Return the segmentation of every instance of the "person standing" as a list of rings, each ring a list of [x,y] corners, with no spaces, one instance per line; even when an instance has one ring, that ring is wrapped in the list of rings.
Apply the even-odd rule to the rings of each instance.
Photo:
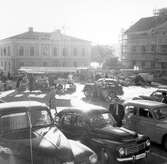
[[[166,92],[163,92],[162,94],[162,98],[161,102],[167,104],[167,96]]]
[[[55,113],[57,113],[56,104],[56,90],[55,86],[51,86],[50,89],[50,90],[47,96],[46,97],[47,101],[47,105],[48,105],[50,109],[54,109],[55,111]]]
[[[120,102],[117,100],[115,98],[109,106],[109,110],[112,115],[116,121],[117,122],[117,126],[120,127],[122,126],[122,121],[124,117],[124,113],[125,115],[124,111],[124,107],[121,102]]]

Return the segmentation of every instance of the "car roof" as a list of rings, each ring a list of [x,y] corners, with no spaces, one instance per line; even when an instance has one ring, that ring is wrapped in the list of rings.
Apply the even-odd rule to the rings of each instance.
[[[158,89],[155,91],[163,92],[167,92],[167,89],[165,88],[160,88],[162,89]]]
[[[60,112],[58,113],[67,113],[72,112],[86,114],[86,115],[92,113],[99,113],[108,112],[108,109],[105,108],[100,106],[91,105],[87,105],[85,106],[81,106],[77,107],[79,106],[67,107],[60,107],[58,111]]]
[[[101,78],[96,81],[99,81],[103,80],[106,81],[116,81],[116,79],[110,78]]]
[[[9,111],[7,112],[14,110],[12,109],[16,109],[15,112],[18,108],[18,110],[25,110],[23,111],[31,109],[31,107],[40,107],[38,106],[43,107],[48,107],[43,103],[41,103],[37,101],[15,101],[13,102],[8,102],[0,103],[0,113],[4,112],[5,111]]]
[[[129,100],[131,101],[126,101],[124,104],[124,105],[131,104],[145,106],[152,108],[161,107],[167,107],[167,104],[162,103],[160,102],[148,100]]]

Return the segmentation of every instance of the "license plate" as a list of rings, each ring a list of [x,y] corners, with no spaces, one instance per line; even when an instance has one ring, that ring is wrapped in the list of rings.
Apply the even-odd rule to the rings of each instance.
[[[146,153],[141,153],[143,154],[136,155],[135,159],[137,159],[135,160],[141,159],[146,157]]]

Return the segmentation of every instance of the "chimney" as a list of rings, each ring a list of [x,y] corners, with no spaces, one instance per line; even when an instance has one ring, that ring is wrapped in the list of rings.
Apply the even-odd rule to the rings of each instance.
[[[33,32],[33,27],[29,27],[28,30],[29,32]]]

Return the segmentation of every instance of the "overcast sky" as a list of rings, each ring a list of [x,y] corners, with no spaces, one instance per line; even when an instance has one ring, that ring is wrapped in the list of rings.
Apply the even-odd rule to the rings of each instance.
[[[153,9],[158,9],[163,7],[167,7],[167,0],[0,0],[0,39],[24,32],[31,26],[34,27],[34,31],[49,32],[65,27],[64,33],[100,44],[110,44],[117,43],[122,29],[126,29],[142,17],[152,16],[153,12]]]

